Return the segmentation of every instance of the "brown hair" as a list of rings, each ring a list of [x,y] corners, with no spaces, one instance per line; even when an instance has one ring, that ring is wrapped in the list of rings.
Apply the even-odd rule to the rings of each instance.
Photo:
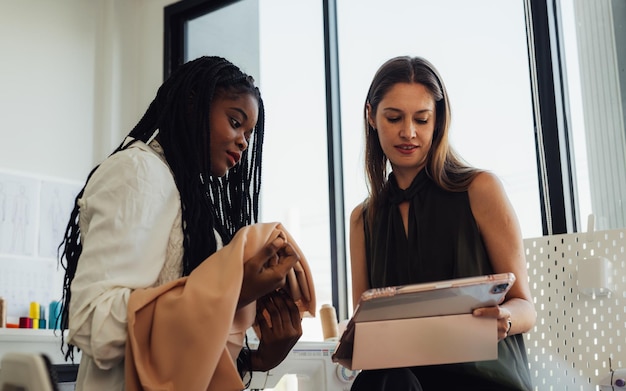
[[[432,143],[425,168],[428,176],[440,187],[449,191],[466,191],[475,176],[482,171],[468,165],[450,146],[448,137],[451,118],[451,110],[446,88],[436,68],[426,59],[419,57],[399,56],[386,61],[377,71],[368,90],[364,111],[365,139],[365,167],[368,180],[369,199],[367,200],[370,224],[374,215],[376,207],[381,204],[383,191],[386,186],[389,164],[380,144],[377,132],[370,124],[368,120],[368,104],[371,111],[370,116],[375,117],[378,106],[381,101],[393,86],[399,83],[416,83],[424,85],[430,92],[435,102],[436,117]]]

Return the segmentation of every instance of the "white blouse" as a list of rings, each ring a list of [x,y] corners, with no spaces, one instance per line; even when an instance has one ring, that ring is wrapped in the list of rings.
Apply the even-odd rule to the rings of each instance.
[[[128,297],[133,289],[155,286],[174,280],[182,275],[183,238],[180,197],[171,172],[164,158],[160,145],[154,140],[150,145],[137,141],[130,147],[113,155],[104,161],[92,176],[79,203],[80,211],[79,223],[82,235],[82,252],[71,288],[69,331],[68,341],[81,349],[82,356],[75,390],[124,390],[124,357],[127,334],[127,309]]]

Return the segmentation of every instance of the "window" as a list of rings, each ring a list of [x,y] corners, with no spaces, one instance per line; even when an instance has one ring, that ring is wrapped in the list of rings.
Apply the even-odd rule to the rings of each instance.
[[[295,236],[314,269],[319,304],[332,301],[343,319],[351,312],[346,284],[347,221],[351,209],[366,196],[363,162],[362,112],[366,91],[374,73],[384,60],[397,55],[420,55],[437,65],[449,90],[453,113],[451,143],[470,164],[493,171],[500,177],[520,219],[524,238],[584,230],[585,216],[594,211],[598,229],[625,227],[626,213],[621,194],[626,194],[624,110],[625,80],[619,72],[626,60],[624,24],[626,3],[622,0],[589,1],[583,0],[394,0],[303,0],[296,3],[288,0],[187,0],[165,7],[165,74],[185,60],[203,54],[221,54],[241,65],[258,80],[266,103],[267,122],[262,209],[262,220],[281,220]],[[320,339],[316,320],[306,337]]]
[[[184,62],[203,55],[220,55],[230,60],[255,78],[263,96],[266,112],[263,170],[260,221],[281,221],[297,242],[306,256],[314,277],[318,307],[332,301],[330,238],[326,128],[326,107],[324,75],[322,8],[318,1],[306,0],[295,2],[288,0],[244,1],[234,3],[190,19],[184,24],[185,43]],[[321,322],[317,318],[304,320],[304,339],[322,340]]]
[[[569,104],[570,126],[572,137],[574,162],[580,213],[579,227],[586,230],[585,218],[593,213],[596,228],[601,230],[622,228],[626,226],[626,208],[623,198],[626,193],[626,138],[624,102],[626,91],[626,81],[623,70],[626,65],[626,30],[623,25],[626,15],[626,2],[617,0],[597,1],[563,0],[559,2],[565,70],[566,99]]]
[[[259,2],[261,76],[260,81],[266,107],[266,140],[264,144],[262,219],[266,221],[281,221],[294,237],[306,256],[314,277],[318,307],[325,303],[332,303],[329,203],[326,125],[326,101],[324,75],[322,9],[318,0],[272,0]],[[320,319],[304,319],[304,339],[323,340]]]
[[[416,2],[412,0],[390,0],[383,2],[368,0],[344,0],[337,3],[339,45],[344,176],[346,196],[346,220],[354,206],[363,200],[366,195],[363,149],[363,107],[367,90],[376,70],[385,60],[398,55],[421,56],[427,58],[438,68],[447,87],[452,109],[451,144],[471,165],[493,171],[502,181],[520,220],[524,237],[540,236],[542,232],[539,191],[534,140],[533,116],[523,1],[483,0],[479,1],[451,0]]]

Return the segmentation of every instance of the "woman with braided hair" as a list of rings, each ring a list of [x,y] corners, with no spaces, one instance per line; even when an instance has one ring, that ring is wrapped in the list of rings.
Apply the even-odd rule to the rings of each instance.
[[[152,353],[129,343],[153,338],[150,350],[157,351],[163,338],[143,334],[132,326],[146,321],[139,311],[171,293],[174,298],[169,307],[157,307],[146,329],[158,331],[165,322],[158,317],[169,311],[181,320],[166,332],[187,339],[196,339],[189,327],[203,327],[204,334],[219,335],[224,342],[230,325],[242,308],[255,304],[256,310],[269,316],[255,319],[262,334],[258,349],[250,352],[239,340],[230,351],[232,362],[223,367],[222,357],[225,346],[211,346],[215,352],[196,360],[192,369],[203,377],[194,383],[203,389],[234,372],[238,378],[232,389],[242,389],[241,376],[252,371],[267,371],[281,362],[302,334],[300,312],[294,298],[285,293],[286,276],[302,260],[296,245],[282,232],[249,254],[242,250],[240,266],[230,267],[236,262],[229,259],[221,267],[219,256],[241,229],[256,223],[258,216],[264,122],[263,101],[253,79],[227,60],[219,57],[202,57],[180,66],[163,84],[142,118],[117,149],[91,172],[76,199],[60,250],[60,262],[65,269],[62,326],[69,330],[66,358],[72,358],[75,346],[82,351],[76,390],[115,390],[148,388],[147,383],[169,384],[168,389],[182,389],[174,378],[187,373],[186,356],[202,348],[201,341],[178,342],[181,358],[167,357],[171,369],[157,368],[154,373],[163,378],[155,380],[151,371],[143,371],[142,356]],[[130,308],[134,296],[137,304],[147,292],[154,298]],[[226,318],[226,329],[217,331],[209,328]],[[136,378],[128,380],[129,367]]]

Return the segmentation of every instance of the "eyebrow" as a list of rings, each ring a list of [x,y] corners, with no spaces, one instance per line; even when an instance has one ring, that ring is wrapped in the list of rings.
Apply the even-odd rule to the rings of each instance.
[[[390,107],[383,108],[383,111],[390,111],[399,112],[403,112],[403,110],[391,107]],[[431,113],[435,110],[431,109],[423,109],[415,112],[415,113],[419,114],[424,113]]]
[[[229,109],[239,112],[243,117],[245,122],[246,121],[248,120],[248,116],[246,112],[242,109],[238,107],[229,107]]]

